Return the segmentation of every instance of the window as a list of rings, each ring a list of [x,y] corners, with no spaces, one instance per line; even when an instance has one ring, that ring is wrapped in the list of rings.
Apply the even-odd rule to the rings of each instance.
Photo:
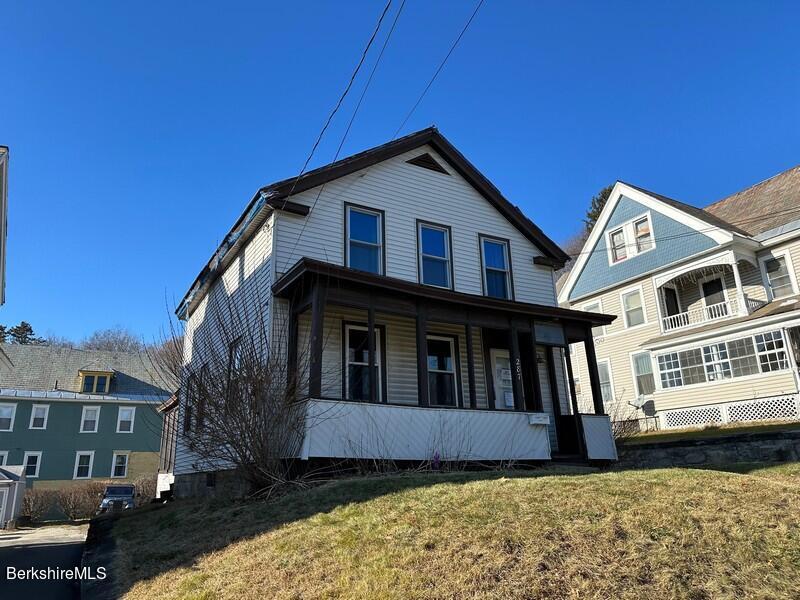
[[[133,433],[134,420],[135,414],[135,407],[119,407],[118,412],[118,416],[116,432],[119,433]]]
[[[98,431],[100,406],[84,406],[82,412],[80,432],[83,433],[95,433]]]
[[[598,374],[600,383],[602,400],[605,406],[613,400],[613,390],[610,371],[610,366],[608,361],[604,361],[597,364],[598,370]]]
[[[723,303],[726,300],[724,287],[722,277],[716,276],[700,283],[704,304],[707,307]],[[727,309],[724,313],[727,314]]]
[[[494,239],[481,238],[481,250],[483,266],[484,289],[487,296],[505,299],[511,299],[510,263],[508,242]]]
[[[755,351],[754,343],[752,338],[748,337],[731,341],[727,343],[733,377],[737,377],[751,375],[759,373],[759,363]]]
[[[366,326],[345,325],[346,369],[346,397],[351,400],[364,401],[370,401],[371,396],[370,392],[368,330]],[[375,379],[377,383],[376,398],[379,402],[382,397],[382,383],[381,378],[382,368],[381,343],[381,330],[375,327]]]
[[[183,434],[191,432],[193,404],[195,402],[197,385],[196,375],[193,373],[188,376],[187,380],[186,389],[184,395],[183,410]]]
[[[4,451],[0,451],[0,466],[4,466],[7,464],[8,460],[8,451],[2,450]]]
[[[652,248],[653,246],[651,231],[649,218],[646,217],[639,220],[634,223],[634,233],[637,253],[642,253]]]
[[[36,452],[24,452],[23,462],[26,478],[38,478],[39,476],[40,468],[42,460],[42,454],[41,450]]]
[[[49,411],[49,405],[33,405],[32,408],[29,429],[38,429],[42,430],[46,429]]]
[[[123,478],[127,477],[128,459],[129,455],[125,452],[114,452],[112,460],[112,469],[111,478]]]
[[[762,372],[771,372],[788,368],[788,363],[784,346],[783,336],[780,331],[774,331],[761,334],[755,336],[756,347]]]
[[[652,368],[652,363],[649,353],[645,352],[632,355],[634,378],[637,395],[641,397],[653,394],[655,390],[655,383]]]
[[[637,289],[633,291],[621,294],[625,325],[627,327],[634,327],[645,323],[645,315],[642,300],[641,291]]]
[[[448,406],[456,407],[458,403],[458,397],[456,380],[455,343],[453,338],[434,336],[428,336],[427,340],[429,400],[431,405]]]
[[[627,250],[625,240],[624,229],[620,229],[610,233],[612,258],[614,263],[627,259]]]
[[[82,393],[89,393],[104,394],[108,392],[111,377],[111,373],[103,373],[97,372],[89,373],[80,372],[81,378],[82,378],[81,389]]]
[[[601,303],[598,301],[590,304],[585,305],[582,309],[587,312],[592,312],[601,313],[602,311]],[[592,333],[593,337],[602,337],[605,333],[605,326],[596,326],[592,328]]]
[[[232,342],[229,347],[229,357],[228,372],[229,378],[237,376],[242,367],[243,353],[241,341],[241,338],[238,338]]]
[[[770,258],[764,261],[764,268],[773,299],[777,299],[794,294],[794,289],[791,276],[787,264],[785,255],[780,257]]]
[[[382,212],[346,205],[346,242],[347,266],[351,268],[378,274],[383,274],[383,237]]]
[[[73,479],[91,479],[92,467],[94,455],[94,451],[77,451],[76,456],[73,477]]]
[[[9,432],[13,430],[14,420],[15,420],[16,404],[0,404],[0,431]]]
[[[684,385],[689,385],[706,382],[702,353],[700,349],[696,348],[679,352],[678,355],[681,367],[681,374]]]
[[[452,288],[451,273],[451,263],[450,232],[448,228],[419,222],[418,229],[419,256],[421,281],[423,284],[446,288]]]
[[[727,349],[725,342],[702,347],[707,380],[714,381],[731,378],[732,376],[732,371]]]
[[[664,354],[657,356],[662,388],[668,388],[678,387],[683,385],[678,354],[674,352],[672,353]]]

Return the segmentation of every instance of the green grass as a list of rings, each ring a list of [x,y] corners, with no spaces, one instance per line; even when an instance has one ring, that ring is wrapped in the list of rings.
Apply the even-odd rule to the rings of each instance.
[[[800,487],[792,480],[800,474],[799,464],[763,468],[755,465],[733,465],[728,471],[687,469],[635,471],[554,473],[548,472],[422,474],[342,480],[284,496],[273,502],[184,501],[123,516],[113,527],[118,546],[113,570],[127,599],[316,598],[603,598],[635,599],[678,598],[796,598],[800,582]]]
[[[623,444],[629,445],[709,438],[750,433],[764,433],[780,431],[800,430],[800,422],[786,423],[786,422],[776,423],[753,425],[736,424],[720,426],[711,426],[699,429],[698,428],[677,430],[658,431],[636,434],[622,440]]]

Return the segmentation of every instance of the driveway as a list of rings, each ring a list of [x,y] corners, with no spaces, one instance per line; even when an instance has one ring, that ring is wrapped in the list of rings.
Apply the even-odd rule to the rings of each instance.
[[[79,568],[88,525],[81,525],[57,525],[29,528],[13,531],[0,531],[0,598],[36,600],[71,600],[80,598],[80,583],[75,573],[72,579],[65,578],[63,570]],[[18,579],[9,578],[9,567],[16,569],[29,569],[46,570],[50,568],[49,579]]]

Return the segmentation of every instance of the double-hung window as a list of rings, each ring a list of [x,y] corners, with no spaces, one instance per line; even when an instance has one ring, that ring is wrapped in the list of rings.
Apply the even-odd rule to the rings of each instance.
[[[100,407],[98,406],[84,406],[82,411],[80,431],[82,433],[95,433],[98,431]]]
[[[627,259],[627,249],[625,239],[624,229],[621,228],[610,233],[611,245],[612,259],[614,263]]]
[[[368,328],[360,325],[345,325],[345,358],[346,362],[345,387],[348,399],[359,401],[370,401],[371,397],[370,388],[369,363]],[[374,330],[375,334],[375,363],[376,399],[381,402],[382,392],[382,372],[381,331],[377,326]]]
[[[641,291],[637,289],[626,293],[623,293],[621,297],[622,301],[624,316],[625,326],[629,328],[644,324],[645,322],[645,315],[642,300]]]
[[[0,404],[0,431],[9,432],[13,430],[14,420],[15,420],[16,404]]]
[[[490,238],[481,237],[481,254],[483,270],[484,289],[487,296],[505,299],[511,299],[511,275],[509,246],[507,241]]]
[[[118,412],[118,416],[116,432],[119,433],[133,433],[135,413],[135,407],[119,407]]]
[[[451,262],[450,231],[446,227],[420,222],[418,226],[418,233],[420,274],[421,282],[426,285],[430,285],[445,288],[452,288],[451,273]]]
[[[30,420],[29,429],[46,430],[49,411],[49,405],[33,405]]]
[[[771,372],[788,368],[788,364],[783,337],[780,331],[774,331],[761,334],[755,335],[756,348],[762,372]]]
[[[384,249],[383,236],[383,212],[346,205],[346,265],[351,268],[377,274],[383,274],[383,253]]]
[[[649,218],[646,217],[634,222],[634,232],[636,249],[637,253],[645,252],[653,247],[653,243]]]
[[[25,471],[26,478],[38,478],[42,460],[42,454],[41,450],[36,452],[24,452],[23,463]]]
[[[651,218],[649,213],[637,217],[618,225],[607,231],[606,236],[609,264],[613,265],[649,251],[655,247],[655,240]]]
[[[427,336],[428,383],[429,387],[429,401],[431,405],[440,406],[449,406],[454,407],[458,405],[457,377],[455,354],[455,343],[454,338],[439,336]]]
[[[639,397],[651,395],[655,390],[655,383],[652,368],[652,364],[649,352],[643,352],[632,355],[632,360],[634,372],[634,379],[638,398]]]
[[[123,478],[127,477],[128,459],[130,455],[126,452],[114,452],[112,460],[112,469],[111,478]]]
[[[702,347],[707,381],[717,381],[730,378],[732,377],[732,371],[729,359],[729,354],[725,343],[718,343]]]
[[[600,384],[602,401],[604,405],[608,405],[613,399],[613,389],[611,379],[610,365],[608,361],[597,362],[598,376]]]
[[[94,455],[94,451],[78,451],[76,455],[73,479],[90,479],[92,475],[92,468]]]
[[[776,299],[794,294],[794,289],[791,276],[788,268],[785,255],[780,257],[771,258],[764,261],[764,268],[773,298]]]

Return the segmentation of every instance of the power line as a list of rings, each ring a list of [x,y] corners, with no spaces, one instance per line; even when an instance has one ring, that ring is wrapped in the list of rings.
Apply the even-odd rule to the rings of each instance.
[[[413,114],[429,90],[444,67],[446,63],[472,22],[485,0],[479,0],[474,10],[459,34],[451,46],[446,55],[437,68],[434,74],[415,103],[391,138],[394,139],[402,129]]]

